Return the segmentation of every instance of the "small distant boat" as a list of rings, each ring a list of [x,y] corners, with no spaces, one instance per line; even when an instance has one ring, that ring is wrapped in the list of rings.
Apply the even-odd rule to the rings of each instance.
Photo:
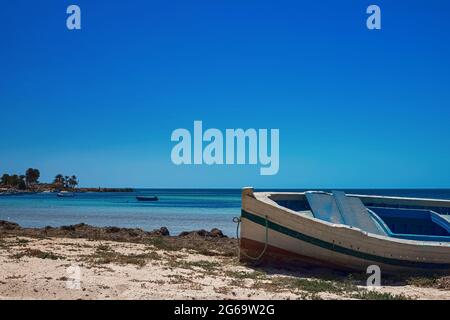
[[[160,199],[156,196],[136,196],[136,199],[139,201],[145,201],[149,202],[154,201],[152,202],[157,201]]]
[[[341,191],[335,191],[331,193],[312,191],[298,193],[280,192],[254,192],[252,188],[244,188],[242,195],[242,214],[240,220],[240,260],[263,260],[287,263],[295,261],[314,266],[329,267],[333,269],[364,271],[371,265],[379,265],[384,272],[441,272],[450,273],[450,201],[446,200],[347,194]]]
[[[57,197],[74,197],[74,193],[65,191],[64,191],[57,193]]]

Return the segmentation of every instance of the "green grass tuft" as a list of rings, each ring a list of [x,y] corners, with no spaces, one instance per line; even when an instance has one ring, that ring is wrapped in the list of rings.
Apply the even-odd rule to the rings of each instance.
[[[92,264],[116,264],[123,265],[132,264],[141,267],[145,266],[149,260],[160,260],[161,256],[155,252],[147,252],[140,254],[124,254],[113,251],[109,246],[105,245],[98,245],[94,253],[85,257],[86,260]]]
[[[151,237],[153,238],[149,238],[146,243],[155,247],[160,250],[171,251],[175,251],[179,249],[175,247],[175,246],[163,237]]]
[[[401,293],[401,295],[397,295],[389,293],[384,293],[371,290],[361,290],[356,293],[350,296],[355,299],[366,300],[409,300],[411,299]]]
[[[47,252],[42,251],[37,249],[27,249],[19,253],[12,255],[11,258],[16,259],[20,259],[23,257],[33,257],[43,259],[47,259],[56,260],[61,259],[61,260],[65,259],[63,256],[57,255],[53,253]]]

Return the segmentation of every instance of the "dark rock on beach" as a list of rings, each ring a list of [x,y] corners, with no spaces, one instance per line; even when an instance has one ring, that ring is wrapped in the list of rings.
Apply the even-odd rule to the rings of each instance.
[[[66,231],[74,231],[76,230],[75,226],[71,225],[69,226],[61,226],[60,229]]]
[[[203,229],[202,230],[192,231],[185,231],[180,233],[179,236],[180,237],[194,237],[196,236],[214,238],[227,238],[220,229],[214,228],[209,232]]]
[[[223,238],[226,237],[220,229],[214,228],[210,231],[210,236],[215,237]]]
[[[170,236],[170,232],[169,232],[168,228],[164,227],[159,228],[161,229],[156,229],[151,232],[155,235],[166,236]]]
[[[2,220],[0,220],[0,230],[18,230],[22,228],[16,223],[6,221]]]
[[[155,245],[160,247],[165,250],[178,250],[185,249],[198,251],[207,255],[214,255],[235,256],[237,251],[237,243],[236,239],[231,239],[224,235],[222,231],[216,228],[209,231],[204,230],[186,231],[177,236],[171,236],[167,227],[163,227],[151,231],[147,231],[137,228],[122,228],[113,226],[105,227],[97,227],[88,225],[84,223],[58,227],[47,226],[42,228],[23,228],[19,225],[12,222],[0,220],[0,237],[5,236],[12,236],[41,237],[82,238],[96,240],[141,243]]]
[[[116,233],[120,232],[121,228],[117,227],[106,227],[105,229],[106,233]]]

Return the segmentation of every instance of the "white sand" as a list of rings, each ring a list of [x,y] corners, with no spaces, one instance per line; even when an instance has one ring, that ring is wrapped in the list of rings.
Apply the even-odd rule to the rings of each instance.
[[[3,244],[0,248],[0,299],[297,299],[308,298],[303,291],[281,288],[269,291],[263,285],[272,278],[281,276],[275,273],[262,280],[254,279],[238,279],[233,276],[236,272],[244,272],[253,273],[252,269],[242,266],[233,258],[205,256],[184,250],[180,251],[164,251],[142,244],[62,238],[41,239],[18,237],[3,238]],[[450,299],[450,292],[431,288],[422,288],[406,286],[382,287],[376,290],[396,294],[402,294],[417,299]],[[97,263],[86,256],[94,254],[99,247],[123,255],[138,254],[150,254],[158,258],[146,258],[146,264],[142,266],[121,261],[115,261],[103,264]],[[33,256],[13,257],[13,255],[26,252],[35,249],[65,257],[57,260]],[[80,289],[69,288],[78,284],[71,278],[73,274],[66,272],[69,266],[78,266],[81,272]],[[338,299],[343,298],[335,294],[323,292],[316,296],[325,299]]]

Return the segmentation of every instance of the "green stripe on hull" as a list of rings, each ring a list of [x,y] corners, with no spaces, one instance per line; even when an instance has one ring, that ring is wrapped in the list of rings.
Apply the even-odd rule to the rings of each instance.
[[[428,269],[450,269],[450,264],[425,262],[402,260],[393,258],[389,258],[370,254],[350,249],[306,235],[270,221],[268,221],[268,225],[269,229],[273,230],[286,235],[308,243],[325,249],[361,259],[372,261],[395,266]],[[244,210],[241,211],[241,217],[265,227],[266,223],[266,219],[256,215],[255,215]]]

